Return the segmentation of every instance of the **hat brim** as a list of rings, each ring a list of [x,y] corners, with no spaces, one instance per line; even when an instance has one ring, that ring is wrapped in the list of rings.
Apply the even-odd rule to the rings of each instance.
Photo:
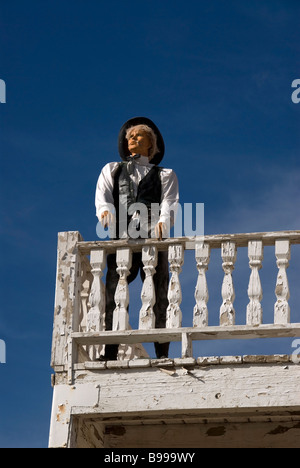
[[[165,148],[164,141],[162,136],[159,130],[155,124],[149,119],[145,117],[135,117],[130,119],[126,122],[124,124],[121,128],[119,133],[118,142],[118,147],[119,153],[122,159],[126,161],[130,153],[128,147],[128,142],[126,138],[126,133],[129,128],[133,126],[140,125],[146,125],[150,127],[154,132],[157,138],[157,145],[159,152],[155,154],[153,158],[151,159],[151,163],[157,165],[161,162],[164,156]]]

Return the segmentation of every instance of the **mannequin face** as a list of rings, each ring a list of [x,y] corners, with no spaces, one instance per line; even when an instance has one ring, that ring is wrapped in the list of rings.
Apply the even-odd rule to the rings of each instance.
[[[149,154],[149,150],[151,147],[151,141],[150,137],[146,131],[141,129],[137,129],[133,128],[128,137],[128,148],[130,152],[132,155],[139,154],[144,156],[148,156]]]

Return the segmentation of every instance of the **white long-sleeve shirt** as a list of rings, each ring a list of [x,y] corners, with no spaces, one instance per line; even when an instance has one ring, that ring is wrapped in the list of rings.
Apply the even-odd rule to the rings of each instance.
[[[167,169],[163,168],[160,172],[162,190],[159,222],[163,222],[172,226],[174,222],[174,215],[179,199],[178,179],[175,173],[172,169]],[[114,205],[113,193],[114,183],[114,176],[120,164],[116,162],[105,164],[98,179],[95,198],[96,214],[99,220],[100,220],[102,213],[106,211],[112,212],[112,205]],[[134,165],[133,173],[130,176],[133,182],[133,186],[136,196],[139,183],[144,178],[154,165],[150,163],[147,157],[141,156],[140,158],[133,161]],[[170,213],[170,208],[172,208],[172,213]]]

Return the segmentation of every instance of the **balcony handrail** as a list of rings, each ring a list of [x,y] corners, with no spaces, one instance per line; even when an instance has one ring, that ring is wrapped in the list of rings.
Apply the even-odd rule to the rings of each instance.
[[[116,240],[94,241],[79,241],[77,245],[79,250],[82,254],[87,255],[93,250],[100,249],[105,249],[109,253],[113,253],[119,248],[130,246],[133,252],[141,251],[142,247],[151,245],[156,247],[163,251],[168,249],[169,245],[177,244],[181,244],[185,246],[185,250],[194,250],[196,242],[204,242],[209,244],[212,249],[221,248],[222,243],[231,241],[235,242],[237,247],[247,247],[249,241],[256,240],[261,240],[264,246],[270,246],[275,245],[275,240],[285,239],[289,240],[291,245],[300,244],[300,230],[289,230],[285,231],[264,232],[242,233],[222,234],[197,236],[173,238],[169,238],[161,240],[149,238],[150,239],[124,239]]]
[[[237,325],[225,327],[215,326],[210,326],[206,329],[202,328],[188,327],[173,329],[126,330],[118,331],[88,332],[73,332],[72,337],[79,345],[95,345],[100,343],[105,344],[118,344],[149,343],[153,342],[154,336],[156,341],[163,343],[167,341],[178,342],[182,341],[183,335],[187,335],[186,339],[192,341],[197,340],[234,339],[268,338],[276,336],[282,338],[300,336],[300,323],[292,323],[287,325],[263,324],[258,327],[243,325]],[[185,354],[183,357],[191,357]]]
[[[290,324],[289,289],[287,271],[289,263],[291,245],[300,244],[300,230],[294,231],[264,232],[209,235],[201,237],[192,237],[170,238],[160,241],[156,239],[128,239],[85,242],[78,232],[60,233],[57,273],[56,308],[53,343],[53,365],[66,365],[66,359],[71,370],[76,361],[79,347],[98,346],[98,352],[102,345],[109,343],[137,343],[155,341],[182,341],[182,357],[192,356],[192,340],[213,339],[275,337],[300,337],[300,323]],[[159,250],[168,250],[171,275],[169,293],[169,305],[166,329],[153,329],[153,302],[149,296],[155,270],[153,268],[143,284],[142,301],[150,303],[150,316],[140,317],[139,330],[128,330],[128,319],[127,304],[129,300],[129,291],[126,276],[121,277],[123,291],[120,295],[117,288],[115,299],[118,305],[114,313],[114,331],[104,331],[105,297],[105,286],[102,280],[106,264],[106,254],[116,253],[120,268],[124,272],[130,268],[130,257],[133,252],[141,251],[144,265],[155,265],[155,256]],[[264,246],[275,246],[275,251],[278,273],[275,288],[277,300],[274,305],[274,324],[262,324],[262,289],[259,272],[262,267]],[[249,302],[246,313],[246,325],[236,325],[234,305],[235,293],[232,273],[234,269],[237,253],[237,248],[248,247],[250,274],[248,289]],[[208,322],[208,288],[206,278],[206,272],[209,266],[211,249],[221,249],[222,265],[224,276],[222,286],[222,303],[220,309],[220,326],[210,326]],[[184,260],[184,250],[194,250],[198,276],[195,280],[195,306],[193,312],[193,327],[182,327],[180,271]],[[54,348],[58,345],[65,346],[58,359]],[[69,271],[68,284],[66,284],[66,276]],[[65,278],[60,277],[63,270]],[[66,286],[69,292],[66,297]]]

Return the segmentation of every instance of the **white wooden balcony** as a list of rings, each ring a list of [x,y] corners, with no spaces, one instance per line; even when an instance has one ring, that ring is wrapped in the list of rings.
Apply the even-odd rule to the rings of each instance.
[[[117,371],[121,373],[120,390],[122,395],[122,385],[133,384],[130,379],[134,370],[140,369],[139,376],[157,383],[152,372],[159,367],[165,380],[175,374],[192,372],[196,382],[201,379],[201,366],[215,364],[214,373],[219,365],[253,364],[255,369],[249,370],[249,381],[261,373],[257,368],[258,363],[269,363],[270,387],[275,389],[274,376],[274,364],[292,362],[289,391],[285,390],[286,398],[282,396],[282,388],[277,388],[273,396],[257,403],[256,389],[252,396],[255,401],[249,410],[249,396],[231,401],[229,395],[220,405],[216,396],[223,393],[215,391],[213,402],[199,405],[188,392],[185,398],[181,393],[181,404],[176,396],[158,406],[149,403],[155,392],[149,383],[143,406],[141,402],[129,402],[124,412],[131,415],[130,424],[137,419],[137,412],[148,421],[152,414],[156,422],[158,409],[164,422],[172,414],[172,423],[185,418],[178,415],[183,411],[188,420],[195,418],[207,420],[208,416],[218,410],[227,421],[229,408],[232,416],[243,410],[243,417],[248,418],[258,411],[265,416],[267,406],[277,420],[289,422],[299,419],[300,401],[299,387],[294,380],[300,376],[300,366],[290,356],[261,358],[233,357],[220,356],[207,358],[193,352],[194,343],[205,340],[227,340],[265,338],[300,338],[300,309],[291,312],[289,302],[290,294],[287,270],[295,246],[300,244],[300,231],[212,235],[201,238],[173,238],[160,241],[150,239],[137,241],[129,240],[84,242],[78,232],[67,232],[58,234],[58,251],[57,274],[52,355],[51,364],[55,372],[53,381],[56,392],[54,396],[50,440],[50,446],[76,445],[74,433],[70,430],[71,412],[76,420],[78,434],[78,421],[84,417],[87,428],[87,415],[99,418],[98,432],[105,429],[102,418],[118,414],[123,424],[122,405],[118,406],[117,391],[114,395],[114,400],[106,400],[105,407],[111,410],[100,411],[100,397],[97,389],[112,386],[111,376]],[[166,329],[155,329],[153,308],[155,301],[153,284],[157,255],[159,250],[168,250],[170,270],[169,298]],[[127,308],[131,301],[127,279],[130,269],[132,252],[141,251],[146,277],[140,292],[138,329],[130,328]],[[105,331],[105,291],[104,276],[107,253],[116,253],[120,278],[115,297],[116,306],[112,331]],[[274,303],[267,308],[272,307],[272,323],[265,323],[262,305],[263,290],[260,277],[265,247],[272,247],[277,272],[274,282]],[[244,312],[244,324],[236,324],[234,270],[239,253],[246,250],[248,254],[249,279],[247,283],[248,302]],[[210,325],[209,295],[210,287],[207,277],[211,253],[215,248],[220,252],[222,275],[220,286],[219,325]],[[190,310],[180,310],[185,292],[180,276],[186,251],[193,251],[195,256],[194,305]],[[168,341],[181,343],[181,353],[164,361],[150,359],[141,344]],[[120,344],[119,360],[105,363],[98,360],[105,344]],[[90,398],[86,397],[83,384],[94,387],[89,389]],[[246,368],[240,365],[238,372],[243,369],[244,381],[247,375]],[[71,399],[75,399],[71,409],[66,410]],[[105,444],[101,436],[100,446],[111,446]],[[285,445],[294,446],[292,440]],[[189,326],[182,326],[183,319]],[[273,399],[277,394],[278,402]],[[235,382],[233,377],[233,395]]]

